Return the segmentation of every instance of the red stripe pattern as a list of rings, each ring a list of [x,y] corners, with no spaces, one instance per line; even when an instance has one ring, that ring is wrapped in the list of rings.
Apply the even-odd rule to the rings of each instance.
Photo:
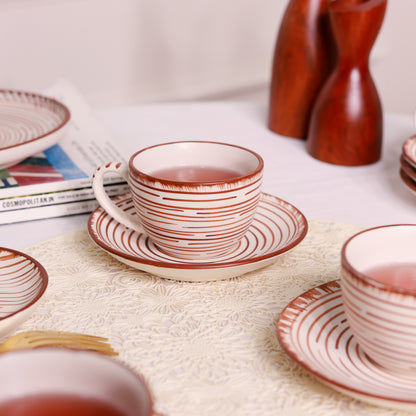
[[[229,252],[246,233],[252,222],[261,194],[262,171],[241,180],[238,184],[230,186],[226,183],[216,185],[188,184],[177,186],[173,185],[167,185],[156,180],[145,182],[142,178],[137,180],[134,176],[130,176],[130,187],[133,199],[141,224],[148,235],[160,248],[174,256],[182,258],[202,259],[219,257]]]
[[[0,150],[8,147],[20,145],[25,143],[42,137],[63,126],[69,118],[69,113],[66,107],[60,103],[47,97],[35,94],[11,90],[0,90]]]
[[[409,406],[414,408],[416,404],[416,379],[391,373],[374,363],[363,351],[351,331],[345,315],[341,294],[341,289],[338,281],[334,281],[308,291],[291,302],[280,315],[277,325],[277,334],[280,343],[291,358],[322,381],[334,388],[348,394],[376,404],[382,404],[400,408]]]
[[[364,281],[358,279],[342,267],[342,289],[346,315],[351,325],[355,336],[362,347],[373,360],[394,371],[416,372],[416,351],[415,347],[416,333],[416,297],[379,288]]]
[[[22,313],[30,310],[28,309],[38,301],[46,289],[48,281],[48,276],[45,269],[34,259],[22,253],[10,249],[0,248],[0,335],[9,330],[10,326],[17,325],[26,314]]]

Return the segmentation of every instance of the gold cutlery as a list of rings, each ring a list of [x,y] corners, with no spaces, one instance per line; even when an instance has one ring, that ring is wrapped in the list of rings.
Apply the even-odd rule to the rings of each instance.
[[[30,349],[51,346],[72,348],[75,349],[91,350],[106,355],[119,355],[113,349],[109,343],[107,338],[96,336],[69,332],[53,331],[28,331],[26,332],[18,333],[0,344],[0,353],[21,349]]]

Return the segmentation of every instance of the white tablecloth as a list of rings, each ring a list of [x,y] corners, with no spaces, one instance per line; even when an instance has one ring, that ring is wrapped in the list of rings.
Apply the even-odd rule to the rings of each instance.
[[[94,244],[85,230],[67,234],[35,245],[24,250],[44,265],[49,274],[49,286],[38,307],[32,315],[18,330],[60,330],[92,334],[107,337],[121,360],[145,377],[153,393],[157,410],[167,416],[298,416],[302,414],[314,416],[397,415],[394,411],[373,407],[354,400],[318,383],[313,377],[294,363],[279,345],[276,334],[276,321],[281,311],[291,300],[312,287],[339,278],[339,253],[343,240],[361,228],[348,224],[311,220],[308,235],[301,244],[269,266],[233,279],[210,282],[181,282],[158,278],[127,266],[114,259]]]

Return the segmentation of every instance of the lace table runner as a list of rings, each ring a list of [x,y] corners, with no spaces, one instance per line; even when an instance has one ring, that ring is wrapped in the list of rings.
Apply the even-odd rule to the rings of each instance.
[[[189,283],[161,279],[126,266],[113,258],[94,244],[86,231],[79,231],[41,243],[24,250],[45,265],[50,277],[49,287],[32,317],[20,327],[18,331],[34,329],[74,331],[105,336],[119,353],[119,358],[145,376],[155,397],[156,409],[169,416],[284,415],[398,415],[402,413],[356,401],[323,385],[292,361],[284,352],[277,341],[275,327],[280,312],[291,300],[312,287],[339,278],[340,249],[344,241],[363,227],[310,219],[308,235],[302,243],[270,266],[235,279],[205,283]]]

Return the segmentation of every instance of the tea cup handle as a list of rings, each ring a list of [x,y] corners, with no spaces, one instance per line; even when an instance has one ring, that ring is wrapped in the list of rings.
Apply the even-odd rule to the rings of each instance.
[[[136,214],[132,215],[127,213],[117,206],[110,198],[105,191],[103,181],[106,174],[111,172],[119,175],[129,182],[129,175],[128,166],[126,163],[118,162],[111,162],[99,167],[98,168],[93,175],[92,182],[92,187],[96,198],[102,208],[117,221],[123,225],[140,233],[145,233]]]

